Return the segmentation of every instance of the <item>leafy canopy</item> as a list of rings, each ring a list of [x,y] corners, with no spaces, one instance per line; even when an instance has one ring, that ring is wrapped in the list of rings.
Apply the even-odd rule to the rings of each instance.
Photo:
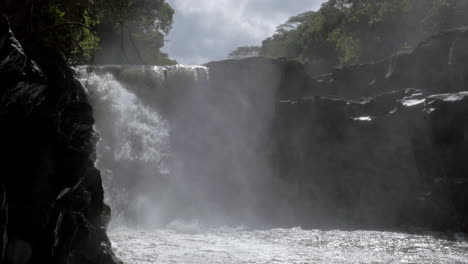
[[[288,57],[302,62],[311,64],[320,71],[338,65],[375,61],[401,49],[414,47],[422,39],[435,32],[468,23],[468,1],[464,0],[329,0],[316,12],[308,12],[291,18],[284,24],[279,26],[275,34],[263,41],[261,55],[269,57]]]
[[[38,23],[33,24],[33,31],[39,36],[41,44],[58,49],[63,56],[73,63],[90,62],[95,54],[105,41],[125,52],[131,41],[131,48],[145,54],[146,59],[143,63],[159,64],[162,60],[167,63],[175,63],[168,59],[166,55],[160,52],[160,48],[164,45],[164,39],[172,27],[174,11],[164,0],[37,0],[34,7],[35,12],[33,20]],[[135,58],[128,58],[129,63],[135,62]],[[111,34],[103,29],[112,31]],[[102,27],[104,23],[108,27]]]

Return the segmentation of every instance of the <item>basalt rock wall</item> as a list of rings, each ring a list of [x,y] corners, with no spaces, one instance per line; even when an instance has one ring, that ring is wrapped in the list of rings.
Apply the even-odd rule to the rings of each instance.
[[[73,73],[59,55],[49,50],[20,41],[15,35],[15,28],[22,35],[21,15],[8,13],[0,15],[0,120],[1,124],[0,141],[0,262],[5,264],[50,263],[120,263],[113,256],[109,239],[106,234],[106,226],[109,220],[110,209],[103,201],[103,192],[100,173],[94,166],[94,152],[97,136],[93,130],[93,112],[83,88],[74,78]],[[10,24],[9,17],[13,19]]]
[[[290,191],[276,193],[279,201],[287,201],[291,223],[312,227],[344,228],[401,229],[412,227],[430,228],[436,230],[468,231],[468,124],[468,52],[466,48],[468,41],[467,27],[462,27],[437,34],[423,42],[413,50],[399,52],[380,62],[332,69],[329,74],[314,77],[307,74],[303,66],[295,62],[253,58],[209,63],[211,87],[240,87],[250,94],[250,110],[244,114],[250,117],[264,111],[265,92],[257,93],[265,89],[274,96],[269,134],[264,136],[269,139],[265,150],[271,157],[272,174],[283,182],[283,188]],[[274,215],[271,219],[289,217]]]
[[[309,87],[311,95],[338,96],[354,98],[374,96],[404,88],[413,88],[430,91],[432,93],[444,93],[465,91],[468,81],[468,52],[465,48],[468,44],[468,25],[436,34],[422,42],[413,50],[405,50],[397,53],[384,60],[372,64],[352,65],[333,69],[330,73],[315,78],[316,83]]]

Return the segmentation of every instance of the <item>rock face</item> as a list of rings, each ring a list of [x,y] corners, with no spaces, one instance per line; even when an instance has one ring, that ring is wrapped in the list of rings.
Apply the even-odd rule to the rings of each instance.
[[[423,42],[415,50],[400,52],[383,61],[372,64],[356,65],[333,69],[329,74],[316,77],[308,76],[301,65],[291,62],[254,58],[209,63],[211,81],[215,83],[214,87],[239,86],[253,94],[269,85],[270,94],[276,94],[276,100],[270,135],[273,172],[283,183],[283,187],[293,193],[288,199],[288,205],[292,210],[289,214],[301,216],[293,223],[313,227],[371,228],[384,229],[415,227],[424,227],[439,230],[468,231],[468,91],[468,50],[468,27],[463,27],[438,34]],[[255,106],[255,101],[265,99],[260,96],[248,104],[254,107],[245,115],[250,116],[262,111],[261,107]]]
[[[364,96],[373,96],[403,88],[414,88],[431,91],[431,93],[439,93],[458,92],[466,89],[467,79],[467,58],[468,52],[465,48],[468,43],[468,26],[465,26],[437,34],[422,42],[413,50],[402,51],[384,60],[374,64],[354,65],[333,69],[331,73],[316,78],[317,82],[310,91],[315,95],[336,96],[342,96],[358,98]]]
[[[310,221],[315,221],[317,213],[326,221],[339,219],[334,224],[368,228],[386,228],[410,226],[428,227],[439,230],[466,230],[466,192],[467,182],[466,165],[468,154],[466,117],[468,112],[468,92],[438,95],[425,95],[416,90],[408,89],[360,101],[320,97],[280,103],[274,134],[278,149],[276,158],[280,177],[297,185],[299,195],[293,204],[303,204],[297,209],[316,213],[310,216]]]
[[[94,123],[93,112],[83,88],[75,79],[71,70],[56,56],[46,51],[42,53],[29,53],[32,49],[25,50],[12,32],[7,17],[2,14],[0,18],[0,79],[2,83],[0,90],[0,120],[2,127],[0,134],[0,262],[8,264],[31,263],[120,263],[113,256],[105,230],[109,219],[110,208],[103,203],[103,192],[100,173],[93,165],[94,150],[97,137],[92,128]]]

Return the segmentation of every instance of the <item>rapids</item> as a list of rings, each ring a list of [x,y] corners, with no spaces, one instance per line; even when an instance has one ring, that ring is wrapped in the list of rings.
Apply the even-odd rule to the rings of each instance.
[[[425,235],[413,235],[401,233],[366,231],[355,231],[351,232],[335,231],[304,230],[300,228],[251,231],[241,228],[223,228],[202,230],[195,224],[184,225],[178,223],[169,225],[167,229],[151,231],[124,229],[110,231],[110,235],[116,255],[129,264],[172,263],[197,264],[231,264],[252,263],[259,264],[263,263],[290,264],[318,263],[335,264],[353,263],[370,264],[395,264],[399,263],[426,264],[457,264],[468,263],[468,242],[466,237],[462,235],[456,235],[451,238],[443,236]]]

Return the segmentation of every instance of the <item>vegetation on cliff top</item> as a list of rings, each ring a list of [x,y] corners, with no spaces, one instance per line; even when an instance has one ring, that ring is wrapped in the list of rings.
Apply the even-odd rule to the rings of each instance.
[[[312,65],[311,69],[316,73],[334,66],[356,63],[370,62],[381,59],[401,49],[412,48],[420,41],[429,35],[442,30],[468,23],[468,1],[462,0],[329,0],[316,12],[307,12],[291,18],[284,24],[280,25],[274,35],[263,41],[260,54],[263,56],[276,58],[285,57],[297,60]]]
[[[72,63],[91,63],[97,57],[101,63],[158,64],[172,64],[176,62],[169,59],[167,55],[160,51],[164,44],[164,38],[172,27],[174,10],[163,0],[39,0],[34,2],[34,7],[32,31],[39,33],[40,41],[43,45],[57,48],[62,55]]]

